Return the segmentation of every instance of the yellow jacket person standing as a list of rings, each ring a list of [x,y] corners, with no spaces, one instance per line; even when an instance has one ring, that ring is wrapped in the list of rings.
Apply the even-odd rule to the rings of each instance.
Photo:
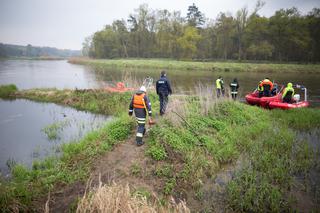
[[[224,96],[224,84],[223,80],[221,76],[219,76],[219,77],[216,81],[216,87],[217,97],[219,98],[221,95]]]

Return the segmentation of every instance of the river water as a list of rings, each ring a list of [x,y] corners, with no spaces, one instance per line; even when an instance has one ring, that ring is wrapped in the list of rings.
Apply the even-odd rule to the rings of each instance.
[[[1,172],[5,172],[7,162],[15,161],[24,163],[29,166],[34,158],[41,158],[45,156],[60,143],[81,138],[85,133],[95,128],[109,118],[109,117],[82,112],[53,104],[44,104],[32,102],[24,100],[6,101],[0,99],[0,166]],[[43,88],[73,89],[96,88],[102,88],[122,80],[129,72],[132,79],[136,79],[139,83],[148,76],[153,77],[155,81],[159,76],[160,70],[149,69],[141,70],[137,70],[124,68],[119,70],[109,69],[101,71],[87,66],[69,64],[67,61],[21,60],[0,60],[0,85],[9,84],[15,84],[20,89]],[[261,79],[268,77],[271,79],[284,84],[290,82],[305,85],[308,90],[308,98],[312,106],[320,107],[320,74],[296,73],[238,72],[183,71],[177,71],[167,70],[168,75],[175,93],[183,93],[188,94],[192,93],[199,84],[212,87],[212,90],[216,77],[223,76],[226,85],[230,84],[233,78],[237,78],[240,84],[240,96],[243,98],[245,94],[253,90]],[[55,123],[61,124],[68,123],[59,132],[59,139],[52,141],[47,138],[43,129]]]
[[[45,61],[23,60],[5,60],[0,62],[0,85],[12,83],[17,85],[19,89],[42,88],[51,88],[53,87],[61,89],[66,88],[99,88],[107,86],[118,81],[122,81],[125,75],[129,72],[131,77],[141,83],[145,77],[150,76],[155,80],[159,77],[160,70],[151,69],[137,70],[126,68],[116,70],[111,68],[102,71],[86,66],[70,64],[65,61]],[[320,106],[320,74],[316,73],[280,73],[258,72],[224,72],[202,71],[176,71],[168,70],[167,73],[175,93],[192,93],[199,84],[213,87],[215,81],[219,76],[223,77],[226,87],[235,78],[239,80],[240,87],[239,91],[242,98],[256,87],[260,80],[268,77],[274,81],[283,84],[290,82],[304,85],[308,90],[308,98],[312,106]]]
[[[67,143],[80,140],[87,133],[100,127],[107,121],[111,119],[111,117],[84,112],[50,103],[39,103],[26,100],[16,100],[12,101],[0,101],[0,151],[0,173],[4,174],[8,174],[8,166],[13,163],[20,163],[30,167],[34,159],[42,159],[47,156],[59,154],[60,150],[59,148],[62,143]]]

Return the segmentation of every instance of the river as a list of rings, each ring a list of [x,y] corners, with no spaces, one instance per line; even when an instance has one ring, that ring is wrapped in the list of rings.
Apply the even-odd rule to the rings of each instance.
[[[102,126],[107,121],[111,119],[111,117],[84,112],[50,103],[39,103],[26,100],[16,100],[12,101],[0,101],[0,152],[0,174],[8,174],[8,170],[12,163],[19,163],[30,167],[33,160],[39,160],[45,157],[55,155],[59,155],[60,151],[59,147],[63,143],[73,142],[83,138],[85,134]]]
[[[54,87],[59,89],[68,88],[98,88],[105,87],[115,82],[123,80],[123,77],[130,72],[131,77],[140,82],[147,76],[151,76],[156,80],[159,76],[160,70],[149,69],[141,70],[128,69],[126,68],[117,70],[113,69],[109,69],[102,71],[97,70],[91,67],[79,65],[70,64],[65,61],[47,61],[25,60],[4,60],[0,62],[0,85],[12,83],[17,85],[19,89],[42,88],[50,88]],[[284,84],[291,82],[295,84],[303,84],[308,90],[308,99],[311,103],[311,106],[320,106],[320,74],[314,73],[280,73],[258,72],[227,72],[193,71],[176,71],[168,70],[167,72],[175,93],[192,93],[199,84],[213,87],[216,78],[222,76],[227,86],[234,78],[238,79],[240,86],[239,93],[242,98],[256,87],[259,81],[267,77],[279,83]]]
[[[7,164],[14,162],[23,163],[30,166],[33,160],[42,158],[56,152],[57,147],[62,143],[80,139],[87,132],[97,128],[110,117],[82,112],[67,107],[63,107],[53,104],[44,104],[23,100],[5,101],[0,99],[0,172],[4,173],[8,172]],[[88,66],[76,65],[70,64],[65,61],[21,60],[0,60],[0,85],[9,84],[15,84],[19,89],[46,88],[70,89],[99,88],[105,87],[118,81],[122,81],[124,76],[129,72],[132,78],[141,82],[145,77],[150,76],[156,80],[159,76],[160,70],[145,69],[145,70],[120,69],[120,70],[111,69],[100,71]],[[258,81],[266,77],[284,84],[288,81],[306,86],[308,90],[308,97],[312,107],[320,107],[320,75],[315,73],[311,74],[307,73],[302,74],[298,73],[235,72],[183,71],[177,71],[167,70],[168,77],[171,81],[174,93],[184,93],[188,94],[192,93],[197,85],[201,84],[207,86],[213,87],[216,77],[223,76],[226,85],[230,84],[233,78],[237,78],[240,84],[240,96],[243,98],[245,94],[253,90],[256,86]],[[56,125],[64,126],[57,130],[59,134],[54,140],[49,138],[45,130]]]

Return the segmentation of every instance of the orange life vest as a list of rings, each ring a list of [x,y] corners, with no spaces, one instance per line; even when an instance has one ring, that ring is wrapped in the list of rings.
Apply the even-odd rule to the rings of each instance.
[[[266,79],[265,78],[262,82],[262,86],[267,85],[271,86],[270,87],[270,90],[274,89],[273,88],[273,84],[270,80]]]
[[[133,97],[133,107],[136,108],[145,108],[145,102],[144,98],[145,94],[143,93],[141,94],[135,94]]]

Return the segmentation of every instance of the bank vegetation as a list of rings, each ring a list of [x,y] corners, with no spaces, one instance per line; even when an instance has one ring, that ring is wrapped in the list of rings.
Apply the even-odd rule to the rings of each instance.
[[[318,109],[296,109],[288,111],[276,110],[271,111],[246,105],[229,99],[216,99],[208,88],[199,87],[195,96],[171,96],[167,115],[157,119],[157,124],[148,131],[145,141],[145,156],[149,165],[132,164],[131,176],[136,177],[145,184],[151,184],[154,191],[143,190],[135,194],[129,187],[102,183],[85,194],[81,199],[75,198],[74,210],[83,209],[94,212],[107,203],[113,208],[116,201],[123,201],[121,208],[139,208],[152,209],[165,208],[180,212],[197,211],[210,212],[220,210],[228,210],[238,212],[268,212],[301,211],[301,202],[306,202],[298,195],[305,195],[311,204],[307,210],[316,210],[319,206],[319,186],[310,187],[310,174],[319,174],[319,147],[315,148],[306,140],[298,136],[299,132],[307,132],[319,128],[320,113]],[[111,93],[96,90],[46,90],[37,90],[15,91],[6,96],[12,98],[24,98],[67,105],[83,110],[110,114],[110,108],[117,108],[114,120],[101,129],[89,134],[79,142],[63,145],[61,158],[57,159],[50,158],[40,162],[34,162],[31,170],[19,165],[12,169],[12,178],[9,182],[1,181],[0,205],[5,212],[14,211],[29,211],[34,207],[34,201],[41,196],[45,196],[58,185],[67,185],[77,181],[87,182],[93,161],[109,151],[113,145],[123,142],[134,136],[134,121],[126,115],[127,107],[131,93]],[[227,167],[229,172],[225,181],[219,183],[218,179]],[[157,96],[150,91],[151,102],[156,103]],[[155,112],[160,107],[155,103]]]

